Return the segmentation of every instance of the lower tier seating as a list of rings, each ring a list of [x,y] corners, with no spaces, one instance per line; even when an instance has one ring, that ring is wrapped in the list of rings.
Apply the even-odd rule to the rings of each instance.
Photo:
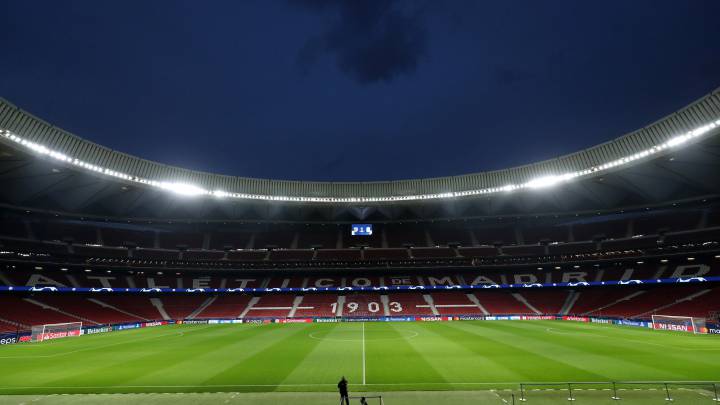
[[[715,319],[720,311],[720,287],[713,283],[655,286],[631,286],[567,289],[542,289],[462,291],[455,290],[438,292],[418,291],[384,294],[373,292],[339,294],[335,293],[273,294],[254,297],[242,294],[214,295],[201,294],[154,295],[100,294],[96,295],[41,293],[26,295],[5,293],[0,296],[0,331],[26,330],[33,325],[70,322],[82,322],[86,325],[172,319],[322,317],[353,317],[467,315],[559,315],[602,316],[641,319],[649,319],[653,314],[697,317]]]

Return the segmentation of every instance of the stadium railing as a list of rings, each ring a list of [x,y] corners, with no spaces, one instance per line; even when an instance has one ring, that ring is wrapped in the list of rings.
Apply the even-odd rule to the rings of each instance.
[[[664,396],[665,401],[673,401],[678,393],[685,394],[691,392],[710,398],[716,402],[720,402],[719,381],[689,381],[685,382],[673,381],[611,381],[607,382],[555,382],[519,383],[519,402],[528,402],[534,396],[545,396],[565,393],[567,401],[574,401],[578,399],[578,393],[593,392],[594,396],[604,391],[611,399],[617,401],[623,399],[623,395],[629,391],[633,392],[642,391],[646,393],[655,393]]]

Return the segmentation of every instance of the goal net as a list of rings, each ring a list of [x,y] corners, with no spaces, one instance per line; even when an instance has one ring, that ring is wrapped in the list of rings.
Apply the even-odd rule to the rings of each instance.
[[[82,322],[70,322],[68,323],[46,324],[32,326],[32,330],[31,341],[35,342],[39,342],[47,340],[81,335]]]
[[[698,334],[699,333],[706,333],[706,322],[705,318],[701,318],[685,316],[653,315],[652,316],[652,321],[653,329],[660,330],[680,331]]]

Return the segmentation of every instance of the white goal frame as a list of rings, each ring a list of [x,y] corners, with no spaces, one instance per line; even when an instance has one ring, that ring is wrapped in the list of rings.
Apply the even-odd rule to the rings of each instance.
[[[40,342],[48,340],[67,337],[80,336],[82,332],[82,322],[64,322],[66,323],[45,324],[32,326],[31,331],[31,342]],[[57,330],[63,328],[62,332],[52,332],[52,330]],[[53,333],[58,333],[58,336],[47,336]]]
[[[689,330],[678,329],[674,328],[666,328],[655,326],[658,325],[666,325],[672,323],[666,323],[658,322],[658,320],[663,319],[670,321],[689,321],[689,325],[692,325],[692,334],[698,334],[702,333],[699,329],[705,326],[706,319],[697,317],[687,316],[661,315],[656,315],[654,314],[651,316],[652,320],[652,326],[654,330],[675,330],[679,331],[690,332]]]

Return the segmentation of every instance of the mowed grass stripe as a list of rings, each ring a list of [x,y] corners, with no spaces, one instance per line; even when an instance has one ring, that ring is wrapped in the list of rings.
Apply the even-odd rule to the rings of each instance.
[[[468,321],[443,323],[366,323],[367,386],[361,386],[361,323],[282,325],[179,325],[80,337],[43,343],[0,347],[0,388],[2,393],[253,391],[291,390],[296,391],[330,391],[343,373],[350,379],[353,391],[378,389],[384,391],[413,390],[513,388],[518,382],[637,380],[716,380],[720,374],[720,351],[712,351],[710,344],[720,347],[720,341],[713,337],[567,322],[537,321],[515,322]],[[687,349],[666,355],[667,345]],[[549,333],[547,327],[563,333]],[[43,353],[43,357],[33,357],[33,353]]]
[[[530,381],[552,381],[556,380],[567,381],[571,380],[580,381],[604,381],[612,379],[586,358],[587,352],[582,349],[562,346],[531,336],[527,336],[527,331],[508,328],[508,324],[514,321],[488,321],[471,323],[461,322],[453,322],[447,326],[463,331],[484,341],[490,351],[497,353],[502,353],[503,362],[516,370],[523,369],[522,373],[530,377]],[[488,370],[478,376],[483,381],[492,381],[493,370]]]
[[[244,339],[250,339],[254,335],[262,332],[256,327],[233,328],[222,325],[217,327],[180,327],[185,333],[166,336],[148,343],[139,343],[137,347],[132,345],[124,345],[102,353],[95,353],[91,356],[75,356],[62,363],[63,369],[55,370],[56,362],[50,362],[54,369],[49,373],[45,372],[44,367],[37,369],[55,378],[43,381],[35,377],[33,372],[29,376],[36,385],[43,385],[51,387],[66,387],[75,385],[104,387],[97,390],[84,389],[84,392],[117,392],[115,386],[153,384],[157,385],[164,382],[176,385],[183,384],[199,384],[198,371],[203,371],[197,357],[206,355],[214,351],[223,351],[236,339],[229,339],[230,334],[237,335]],[[189,358],[196,358],[185,368],[183,381],[155,377],[143,378],[147,375],[154,373],[161,375],[162,370],[184,361]]]
[[[313,324],[293,324],[291,325],[267,325],[262,328],[269,332],[275,330],[283,333],[272,341],[272,344],[266,345],[260,350],[254,351],[253,355],[242,359],[214,374],[211,378],[206,379],[201,383],[211,385],[255,384],[260,385],[281,384],[287,377],[321,341],[306,338]],[[253,350],[252,344],[245,347],[239,347],[238,350]],[[260,335],[258,343],[269,337],[266,335]],[[212,369],[216,369],[215,365],[207,365]]]
[[[416,328],[409,328],[407,323],[367,323],[365,328],[366,344],[366,380],[368,384],[379,383],[425,383],[429,382],[442,383],[447,382],[444,375],[436,370],[430,360],[442,352],[442,347],[432,344],[428,351],[428,344],[417,346],[418,340],[427,339],[422,327]],[[408,338],[414,334],[406,332],[414,329],[418,329],[418,337]]]
[[[482,382],[515,381],[550,381],[558,379],[562,381],[572,380],[601,381],[607,380],[606,376],[596,372],[583,361],[582,356],[578,359],[566,359],[561,356],[556,356],[546,350],[543,346],[544,342],[525,338],[523,330],[505,330],[503,322],[498,323],[494,321],[485,323],[470,323],[461,322],[449,324],[448,329],[454,330],[456,334],[461,334],[465,337],[458,337],[461,341],[470,342],[484,355],[492,357],[500,367],[508,369],[522,377],[512,380],[502,380],[496,377],[496,369],[484,369],[477,374],[478,380]]]
[[[494,342],[478,337],[477,335],[460,328],[452,328],[449,324],[439,323],[428,323],[422,325],[429,340],[427,350],[437,351],[436,347],[448,348],[440,352],[432,361],[434,367],[445,375],[447,380],[454,382],[505,381],[525,381],[531,379],[530,375],[526,373],[527,368],[521,363],[517,361],[518,353],[514,347],[506,345],[498,345]]]
[[[140,375],[126,383],[130,385],[146,385],[150,384],[169,385],[201,385],[205,379],[213,377],[219,368],[236,364],[243,359],[248,358],[266,347],[283,338],[286,332],[281,329],[271,329],[253,325],[244,325],[238,329],[236,325],[220,325],[224,333],[211,341],[196,341],[190,342],[179,352],[172,351],[167,353],[175,358],[160,367],[155,367],[152,372]]]
[[[149,328],[143,333],[132,333],[118,332],[104,335],[109,338],[109,342],[103,341],[101,335],[84,336],[56,341],[67,345],[54,344],[52,348],[58,356],[46,357],[34,357],[35,351],[29,350],[21,357],[12,359],[4,358],[1,363],[14,371],[0,377],[1,385],[16,384],[26,384],[30,380],[36,385],[64,385],[60,382],[74,381],[76,376],[105,368],[111,365],[144,356],[162,354],[162,347],[175,347],[187,339],[196,339],[199,343],[219,332],[216,328],[198,325],[193,328],[182,326],[169,326],[165,328]],[[29,349],[34,346],[42,347],[46,342],[35,344],[28,344]],[[77,351],[81,344],[88,350]]]
[[[203,330],[194,333],[172,336],[137,348],[125,347],[123,351],[113,356],[113,361],[109,361],[107,356],[101,359],[96,356],[89,358],[79,358],[80,367],[74,367],[73,372],[65,374],[64,378],[53,381],[50,385],[64,386],[77,380],[89,382],[93,385],[101,386],[124,385],[140,385],[148,381],[157,382],[160,377],[156,376],[150,380],[143,377],[156,372],[159,375],[167,369],[186,360],[192,360],[194,373],[185,372],[185,377],[191,377],[192,382],[197,383],[198,371],[202,372],[201,364],[209,364],[198,360],[198,357],[205,356],[216,351],[227,352],[234,341],[230,336],[237,334],[239,340],[249,339],[260,332],[259,328],[249,329],[245,328],[239,329],[229,328],[224,325],[209,331]]]
[[[703,380],[717,378],[718,366],[714,359],[703,356],[698,356],[696,352],[678,349],[668,342],[675,342],[678,336],[672,333],[643,329],[636,330],[628,341],[625,327],[613,330],[591,325],[581,325],[584,327],[574,329],[578,336],[573,336],[573,329],[569,329],[567,323],[548,321],[529,321],[521,323],[509,322],[502,330],[519,330],[525,338],[536,338],[552,345],[566,348],[567,355],[593,364],[599,369],[604,369],[620,380],[627,380],[634,378],[641,380],[685,380],[699,377]],[[692,346],[695,340],[693,335],[684,334],[685,348]],[[564,334],[553,333],[553,329],[568,332]],[[586,352],[585,356],[581,356],[573,350]],[[594,337],[596,333],[603,337],[601,341]],[[545,335],[552,335],[551,340]]]
[[[326,383],[330,385],[336,384],[341,376],[345,376],[351,383],[358,383],[362,381],[362,323],[341,323],[339,324],[320,324],[306,330],[307,334],[303,337],[308,340],[314,340],[318,343],[284,380],[282,384]]]

